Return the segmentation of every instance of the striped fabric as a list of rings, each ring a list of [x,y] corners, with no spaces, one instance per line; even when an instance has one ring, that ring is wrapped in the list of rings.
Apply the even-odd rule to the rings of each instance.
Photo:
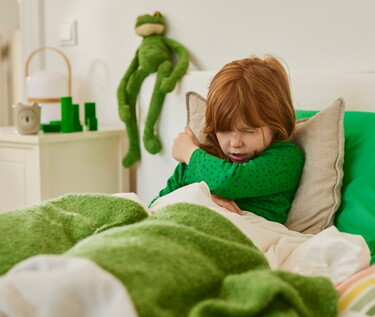
[[[359,272],[343,282],[337,285],[336,287],[340,294],[339,305],[340,316],[375,316],[375,264]]]

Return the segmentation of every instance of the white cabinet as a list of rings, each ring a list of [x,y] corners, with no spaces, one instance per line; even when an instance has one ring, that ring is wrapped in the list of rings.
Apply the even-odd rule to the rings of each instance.
[[[126,143],[125,128],[101,128],[97,131],[69,133],[46,133],[42,135],[21,135],[17,133],[15,127],[0,127],[0,212],[6,211],[52,198],[71,192],[113,193],[129,191],[129,170],[122,167],[122,159],[125,154]]]

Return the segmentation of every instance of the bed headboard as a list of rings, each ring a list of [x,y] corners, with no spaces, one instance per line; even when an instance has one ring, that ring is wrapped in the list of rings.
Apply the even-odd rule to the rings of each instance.
[[[206,97],[208,86],[215,72],[205,71],[191,71],[185,75],[174,91],[166,96],[160,120],[157,129],[163,145],[162,151],[155,155],[149,154],[141,144],[141,160],[136,170],[136,191],[143,201],[150,202],[166,184],[167,180],[171,175],[177,163],[171,156],[171,149],[174,137],[185,127],[187,117],[185,101],[185,95],[187,91],[194,91]],[[290,73],[292,95],[296,109],[315,110],[321,110],[325,108],[341,96],[346,102],[346,110],[375,112],[375,73],[367,72],[311,72],[299,71]],[[155,79],[155,74],[146,79],[142,87],[139,98],[139,110],[138,114],[141,138]]]

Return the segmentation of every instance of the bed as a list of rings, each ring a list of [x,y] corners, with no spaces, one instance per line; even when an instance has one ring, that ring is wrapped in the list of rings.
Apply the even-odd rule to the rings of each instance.
[[[285,225],[268,221],[251,213],[242,216],[230,213],[213,203],[206,183],[191,184],[159,199],[149,206],[151,200],[165,184],[176,164],[170,156],[170,149],[174,136],[188,123],[198,136],[204,115],[206,89],[214,73],[193,71],[185,76],[174,92],[167,96],[158,128],[163,145],[162,153],[153,156],[142,150],[142,159],[136,169],[137,193],[118,193],[111,195],[96,193],[71,193],[57,198],[0,215],[0,316],[269,316],[371,316],[375,314],[375,213],[375,102],[375,74],[361,72],[292,72],[290,76],[298,121],[293,139],[305,152],[306,162],[297,193]],[[139,123],[142,130],[155,77],[150,76],[143,85],[139,100]]]

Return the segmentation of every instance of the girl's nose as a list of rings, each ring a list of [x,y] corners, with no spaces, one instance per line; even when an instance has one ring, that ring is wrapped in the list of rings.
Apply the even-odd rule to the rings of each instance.
[[[242,138],[242,137],[241,133],[237,132],[233,132],[231,138],[231,146],[235,147],[239,147],[243,145]]]

